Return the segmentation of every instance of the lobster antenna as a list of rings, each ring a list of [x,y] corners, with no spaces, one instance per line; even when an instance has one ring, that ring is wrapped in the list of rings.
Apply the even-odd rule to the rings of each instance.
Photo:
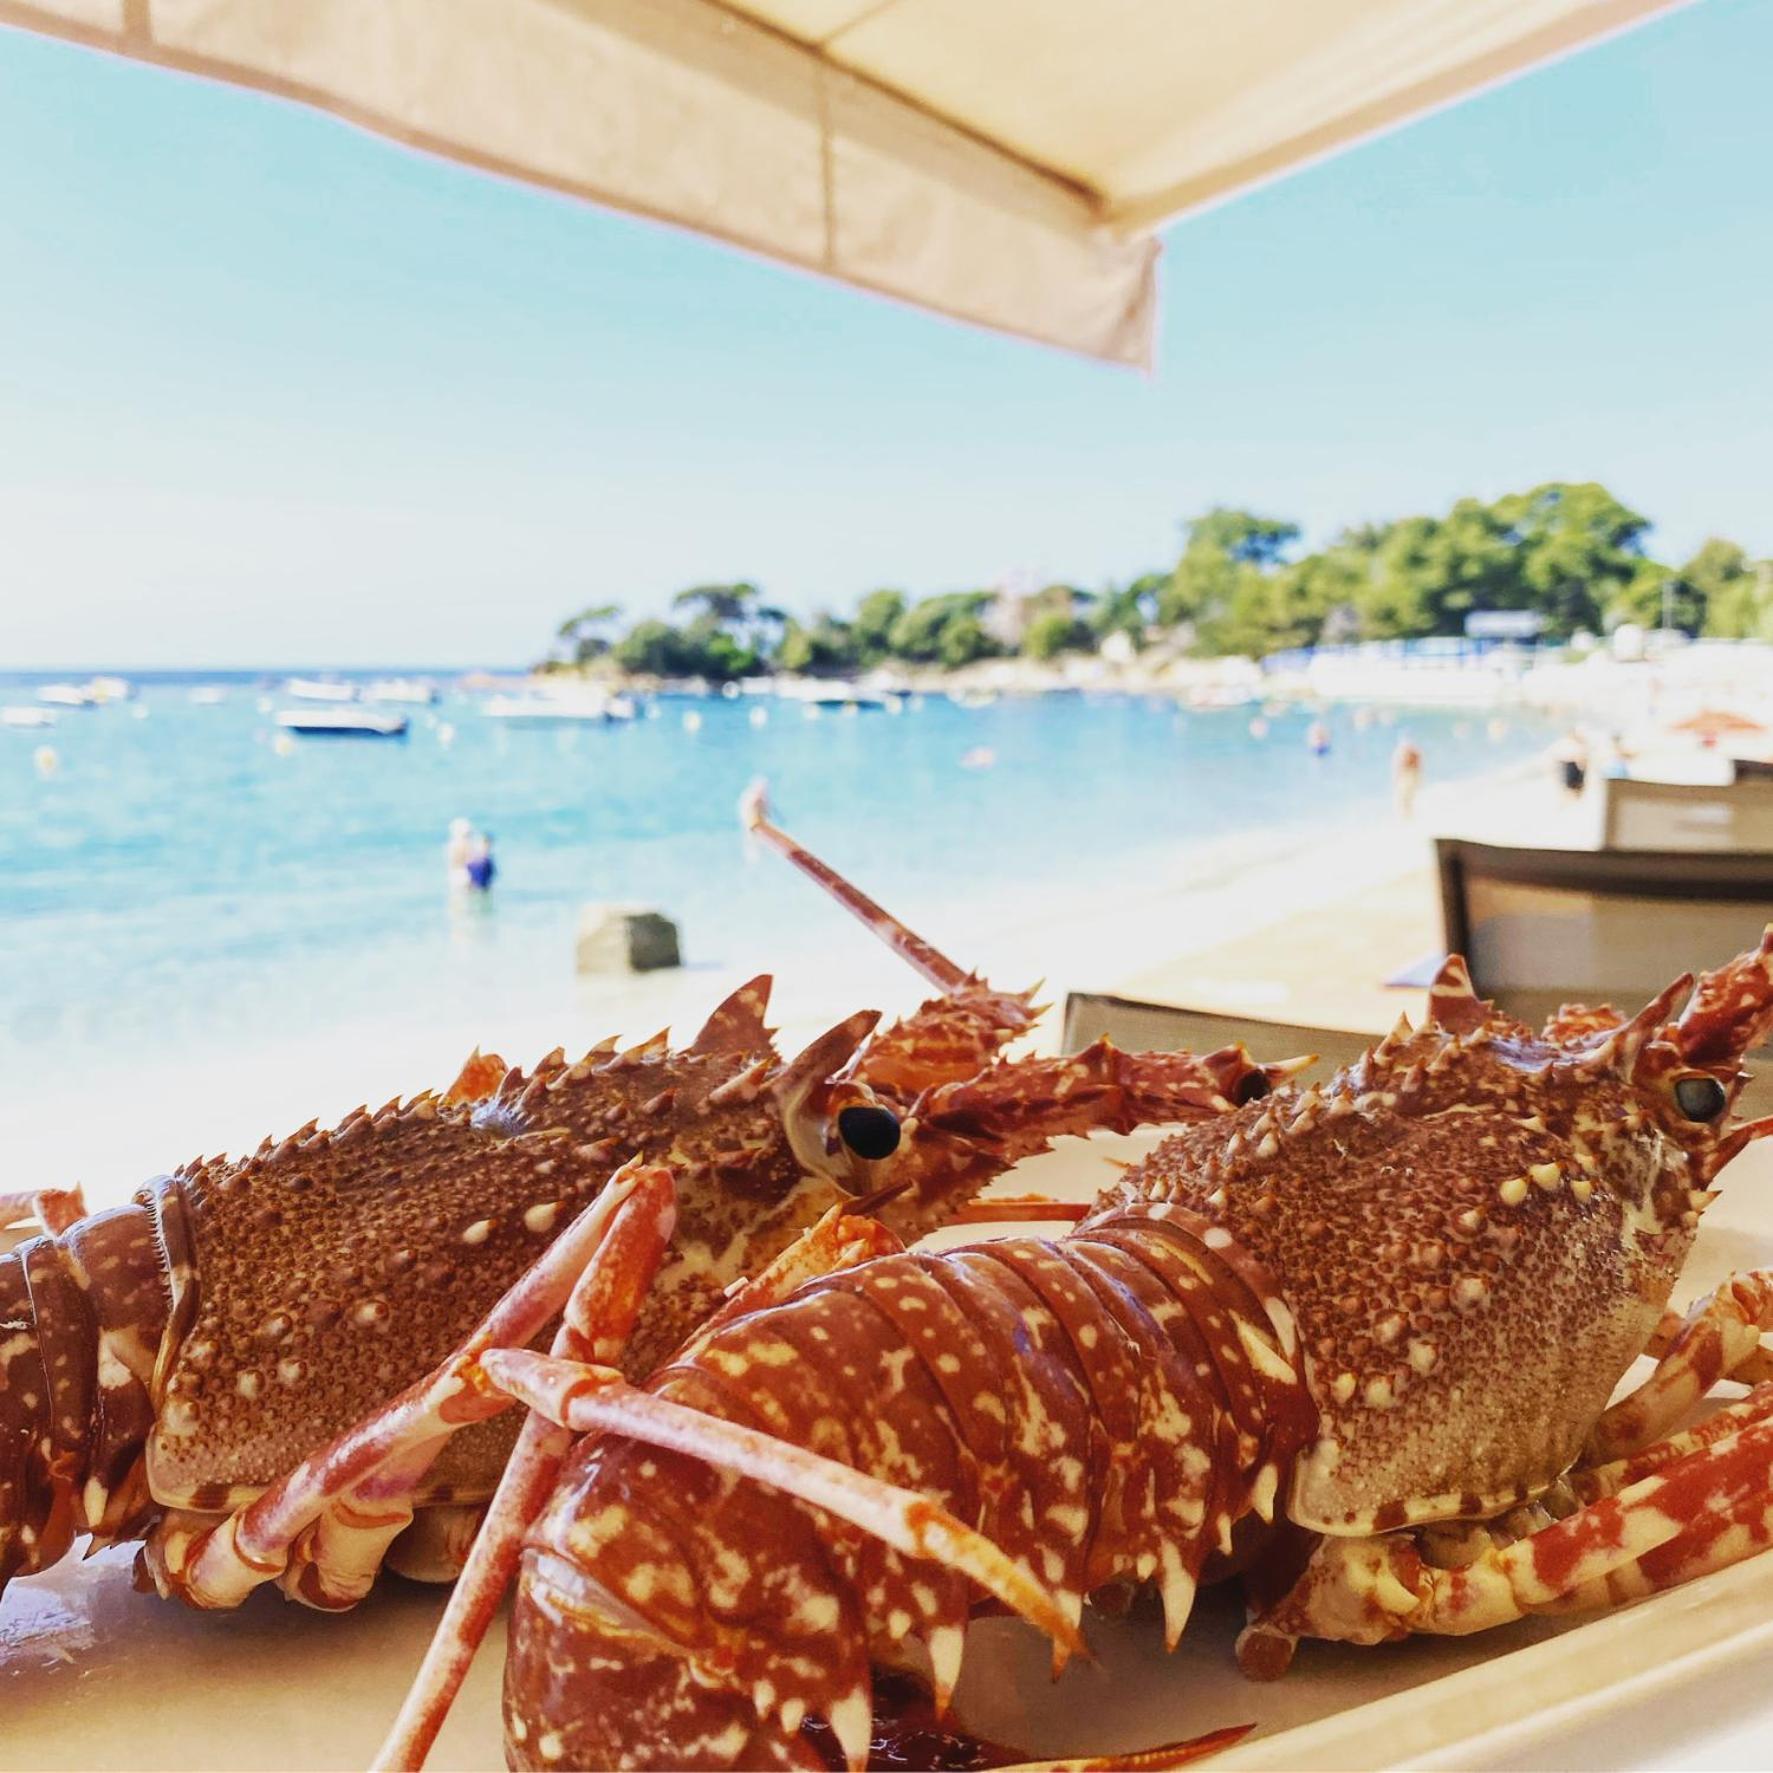
[[[766,781],[755,779],[740,797],[739,812],[742,825],[801,870],[934,985],[946,993],[955,994],[971,982],[974,976],[938,951],[770,820]]]

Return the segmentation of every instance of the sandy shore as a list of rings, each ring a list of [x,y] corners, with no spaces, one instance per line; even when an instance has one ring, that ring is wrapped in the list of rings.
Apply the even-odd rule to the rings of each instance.
[[[1382,809],[1332,831],[1268,828],[1179,852],[1111,860],[1088,891],[1057,893],[1032,880],[1010,895],[968,896],[959,870],[901,911],[953,957],[1008,985],[1043,979],[1054,1010],[1036,1041],[1054,1046],[1066,990],[1112,991],[1270,1017],[1378,1030],[1420,1002],[1420,991],[1387,990],[1382,981],[1423,958],[1439,941],[1431,839],[1438,832],[1575,846],[1593,842],[1591,810],[1560,805],[1540,769],[1517,769],[1425,791],[1409,825]],[[558,1043],[572,1051],[614,1031],[638,1039],[671,1025],[686,1039],[716,1001],[755,969],[775,973],[774,1017],[788,1051],[859,1006],[901,1012],[919,1001],[922,983],[855,926],[814,901],[811,887],[785,871],[784,891],[808,894],[807,930],[795,953],[756,955],[755,966],[693,968],[631,980],[577,982],[567,972],[530,1002],[492,1012],[475,1028],[437,1024],[390,1005],[388,1015],[298,1039],[270,1035],[247,1050],[193,1056],[147,1051],[132,1065],[83,1074],[71,1060],[65,1082],[0,1105],[8,1187],[82,1182],[95,1205],[118,1201],[143,1179],[199,1152],[241,1151],[314,1117],[331,1122],[356,1105],[447,1083],[474,1043],[526,1062]]]

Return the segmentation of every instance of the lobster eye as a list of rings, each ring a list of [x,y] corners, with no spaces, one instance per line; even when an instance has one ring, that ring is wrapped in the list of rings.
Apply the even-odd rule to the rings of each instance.
[[[1687,1119],[1698,1122],[1708,1122],[1717,1118],[1727,1105],[1727,1095],[1723,1085],[1715,1078],[1703,1075],[1684,1077],[1677,1081],[1674,1087],[1675,1101],[1680,1111]]]
[[[1240,1106],[1265,1097],[1271,1092],[1271,1082],[1264,1071],[1257,1069],[1252,1071],[1238,1082],[1233,1095],[1235,1104]]]
[[[858,1156],[874,1162],[890,1155],[898,1148],[901,1136],[900,1122],[890,1109],[880,1105],[857,1104],[842,1109],[837,1118],[838,1131],[844,1143]]]

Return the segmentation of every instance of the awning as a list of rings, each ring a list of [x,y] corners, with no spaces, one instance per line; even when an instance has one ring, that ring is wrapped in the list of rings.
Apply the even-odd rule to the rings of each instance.
[[[1153,349],[1159,228],[1178,217],[1667,9],[1680,0],[730,0],[0,0],[0,20],[296,99],[425,150],[702,233],[935,311],[1113,361],[1148,366]]]

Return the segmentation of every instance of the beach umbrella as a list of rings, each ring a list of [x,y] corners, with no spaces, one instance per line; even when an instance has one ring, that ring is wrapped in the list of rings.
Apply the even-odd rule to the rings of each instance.
[[[1704,708],[1682,719],[1670,723],[1667,731],[1698,737],[1703,744],[1711,745],[1723,738],[1738,738],[1765,735],[1769,730],[1762,722],[1732,710]]]
[[[403,142],[529,182],[693,229],[770,257],[957,317],[1119,363],[1151,364],[1160,228],[1173,220],[1668,9],[1674,0],[958,0],[0,0],[1,20],[305,102]]]

